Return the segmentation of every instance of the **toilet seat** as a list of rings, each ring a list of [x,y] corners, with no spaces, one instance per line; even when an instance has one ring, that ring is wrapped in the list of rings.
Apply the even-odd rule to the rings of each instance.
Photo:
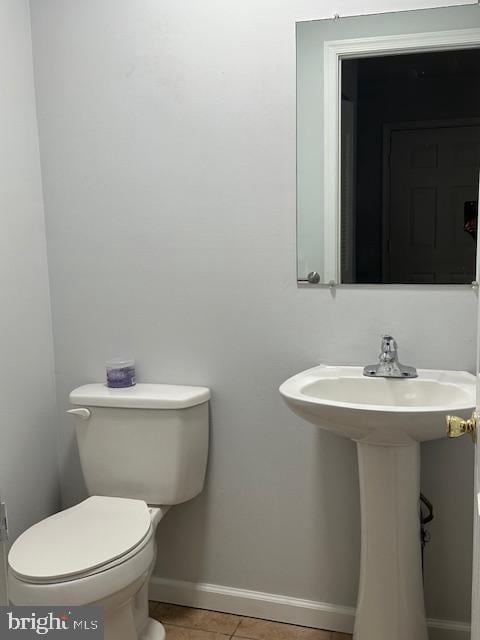
[[[36,605],[53,606],[59,604],[77,606],[101,602],[102,604],[116,597],[124,598],[127,591],[146,580],[154,562],[156,554],[155,538],[154,533],[159,522],[168,510],[168,507],[149,507],[145,505],[151,524],[148,533],[139,544],[124,555],[82,574],[77,574],[63,579],[37,580],[17,575],[10,564],[8,574],[9,596],[13,605]],[[41,553],[41,549],[37,549],[37,553]]]
[[[101,572],[124,562],[139,552],[147,544],[152,532],[150,511],[146,503],[140,500],[99,496],[93,496],[79,504],[56,514],[36,524],[21,535],[12,546],[8,557],[10,570],[18,580],[34,584],[55,583],[74,580]]]
[[[28,606],[33,605],[53,606],[58,605],[72,605],[80,606],[100,602],[112,597],[112,594],[125,594],[124,590],[135,584],[146,580],[155,558],[155,543],[153,535],[147,537],[147,542],[135,553],[131,554],[120,562],[106,566],[97,572],[82,576],[76,576],[71,580],[43,582],[34,582],[21,579],[14,574],[10,568],[8,575],[9,598],[12,604]]]

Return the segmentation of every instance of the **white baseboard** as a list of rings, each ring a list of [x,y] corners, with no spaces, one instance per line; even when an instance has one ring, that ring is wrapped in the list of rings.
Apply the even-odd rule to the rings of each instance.
[[[212,610],[315,628],[349,633],[353,632],[355,608],[274,594],[217,585],[173,580],[152,576],[150,583],[150,600]],[[429,619],[428,623],[429,629],[429,640],[470,640],[470,625],[463,622]]]
[[[150,582],[150,598],[154,600],[231,613],[316,628],[347,632],[351,632],[353,627],[354,609],[347,607],[289,597],[285,596],[203,583],[194,583],[163,579],[153,576]]]
[[[471,636],[471,631],[470,624],[463,622],[459,622],[446,620],[428,619],[429,636],[429,640],[470,640]]]

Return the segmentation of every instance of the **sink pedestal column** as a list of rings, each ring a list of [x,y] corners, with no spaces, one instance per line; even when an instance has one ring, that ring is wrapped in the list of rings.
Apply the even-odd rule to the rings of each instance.
[[[405,446],[384,446],[363,442],[357,442],[359,468],[361,507],[361,567],[358,603],[355,624],[354,640],[428,640],[425,613],[421,561],[419,510],[420,482],[420,443],[414,442]]]

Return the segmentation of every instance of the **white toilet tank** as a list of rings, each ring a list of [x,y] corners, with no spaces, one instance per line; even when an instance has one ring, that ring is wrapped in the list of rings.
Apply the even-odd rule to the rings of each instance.
[[[112,389],[101,383],[83,385],[70,393],[70,402],[76,407],[68,412],[75,415],[76,434],[83,473],[89,494],[140,499],[151,505],[169,505],[184,502],[201,492],[204,484],[208,450],[208,402],[210,394],[209,388],[158,384],[142,384],[122,389]]]

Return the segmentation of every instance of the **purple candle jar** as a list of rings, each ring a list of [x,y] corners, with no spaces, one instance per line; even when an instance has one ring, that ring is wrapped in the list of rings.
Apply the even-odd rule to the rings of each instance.
[[[107,386],[111,388],[123,388],[133,386],[136,384],[136,380],[135,361],[132,359],[115,358],[110,360],[106,364],[106,368]]]

